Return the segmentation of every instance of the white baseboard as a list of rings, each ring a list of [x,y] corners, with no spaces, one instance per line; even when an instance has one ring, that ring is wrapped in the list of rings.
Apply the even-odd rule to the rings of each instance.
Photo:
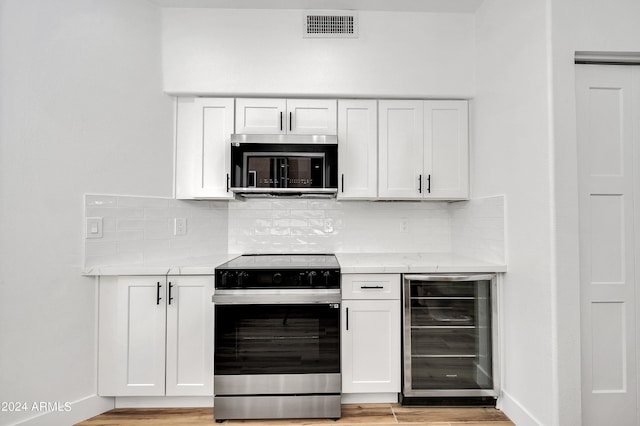
[[[177,396],[160,396],[158,397],[116,397],[115,402],[115,408],[174,408],[197,407],[213,407],[213,396],[188,396],[183,397]]]
[[[33,406],[32,412],[37,413],[33,417],[14,423],[14,425],[27,426],[69,426],[103,413],[114,408],[114,398],[93,395],[73,402],[45,402]],[[41,408],[43,412],[38,412]]]
[[[356,404],[379,403],[397,403],[399,399],[398,393],[355,393],[353,394],[341,394],[341,400],[342,404]]]
[[[503,390],[497,404],[497,408],[501,410],[515,424],[519,426],[539,426],[543,424],[507,392]]]

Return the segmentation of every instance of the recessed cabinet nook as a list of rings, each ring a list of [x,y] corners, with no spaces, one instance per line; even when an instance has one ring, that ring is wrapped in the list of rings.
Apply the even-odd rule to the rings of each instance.
[[[286,99],[182,97],[177,99],[176,153],[175,170],[175,191],[177,199],[234,199],[230,186],[230,134],[271,134],[338,135],[338,200],[463,200],[469,197],[468,101],[463,100]]]

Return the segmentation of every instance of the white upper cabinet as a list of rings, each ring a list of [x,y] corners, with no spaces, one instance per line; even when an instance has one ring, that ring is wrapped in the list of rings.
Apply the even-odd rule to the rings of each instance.
[[[339,180],[338,199],[375,199],[377,195],[377,152],[378,148],[377,139],[377,100],[338,100],[338,157],[339,161],[338,168]]]
[[[436,101],[424,101],[424,171],[427,186],[423,193],[424,197],[430,199],[467,199],[469,195],[469,159],[468,128],[468,106],[467,101],[461,100],[446,101],[438,100]]]
[[[233,199],[233,193],[229,191],[230,167],[230,136],[233,132],[234,118],[234,98],[199,98],[189,97],[177,99],[175,192],[178,199]]]
[[[423,135],[423,101],[403,100],[380,100],[379,105],[379,197],[385,199],[421,199],[420,185],[423,171],[423,154],[424,150]]]
[[[379,102],[379,197],[385,199],[431,199],[438,200],[467,199],[469,194],[468,109],[467,101],[416,101],[412,100],[404,101],[391,100]]]
[[[337,101],[333,99],[282,99],[260,98],[237,98],[236,105],[235,134],[293,134],[316,135],[335,135],[337,131]]]

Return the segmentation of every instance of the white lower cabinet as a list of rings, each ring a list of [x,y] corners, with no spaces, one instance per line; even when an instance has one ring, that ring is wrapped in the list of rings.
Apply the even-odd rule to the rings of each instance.
[[[116,276],[100,278],[99,291],[99,326],[98,394],[102,396],[213,396],[213,305],[210,298],[213,291],[213,276]]]
[[[342,393],[397,393],[401,391],[401,343],[400,274],[342,274],[342,350]]]

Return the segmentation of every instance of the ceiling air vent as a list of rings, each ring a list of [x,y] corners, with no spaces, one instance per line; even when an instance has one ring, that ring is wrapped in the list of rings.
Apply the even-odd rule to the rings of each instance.
[[[346,12],[342,11],[336,12],[307,12],[303,13],[303,38],[358,38],[358,19],[356,12]]]

